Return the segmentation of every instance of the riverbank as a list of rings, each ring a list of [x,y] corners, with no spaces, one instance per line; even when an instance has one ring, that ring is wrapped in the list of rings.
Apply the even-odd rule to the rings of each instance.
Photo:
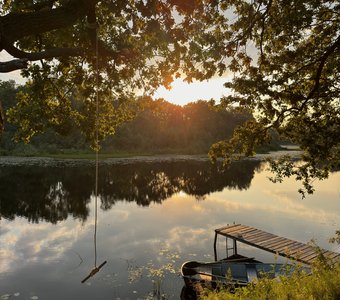
[[[0,156],[0,165],[46,165],[62,163],[77,164],[94,164],[96,156],[95,153],[89,153],[83,154],[64,154],[33,156]],[[191,155],[185,154],[162,154],[158,155],[146,154],[121,154],[121,155],[106,153],[99,153],[99,159],[101,164],[118,164],[132,162],[157,162],[200,161],[210,161],[210,160],[207,154],[195,154]],[[299,159],[302,152],[296,148],[287,148],[286,150],[274,151],[264,154],[257,154],[252,157],[244,158],[247,160],[259,160],[257,161],[265,160],[269,158],[273,158],[275,159],[285,155],[289,155],[294,159]]]
[[[332,267],[319,261],[319,265],[313,267],[313,273],[307,276],[302,272],[296,272],[291,276],[284,276],[280,277],[280,280],[272,280],[269,278],[264,278],[255,284],[248,285],[247,287],[241,288],[237,288],[232,292],[228,290],[215,291],[208,293],[200,299],[205,300],[248,300],[250,295],[252,300],[271,299],[339,299],[340,295],[340,265],[332,266]]]

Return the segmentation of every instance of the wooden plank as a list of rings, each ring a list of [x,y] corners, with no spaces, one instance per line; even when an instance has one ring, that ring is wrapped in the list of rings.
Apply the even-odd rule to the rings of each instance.
[[[335,257],[331,258],[331,259],[333,263],[340,262],[340,254],[336,255]]]
[[[285,240],[285,241],[269,246],[269,248],[276,252],[280,251],[284,249],[289,249],[289,253],[291,253],[291,248],[289,247],[294,246],[295,246],[296,242],[294,241],[289,241]]]
[[[242,236],[242,238],[245,238],[247,235],[252,233],[258,230],[259,229],[252,228],[248,228],[243,230],[242,229],[239,233],[239,235],[243,235]],[[239,236],[237,236],[239,237],[241,236]]]
[[[275,235],[252,227],[239,224],[232,224],[215,230],[216,234],[222,235],[232,239],[272,253],[277,253],[281,256],[286,257],[309,264],[316,258],[318,254],[313,246]],[[340,261],[340,253],[338,253],[326,250],[322,250],[325,254],[325,256],[336,261]]]
[[[287,248],[289,245],[293,245],[295,242],[296,241],[288,240],[287,239],[279,243],[272,245],[273,246],[269,247],[275,251],[278,251],[283,248]]]
[[[307,262],[305,263],[309,263],[311,262],[318,257],[319,254],[320,253],[315,251],[314,253],[310,254],[309,255],[302,258],[301,259],[301,260]]]
[[[292,247],[295,247],[298,243],[299,245],[299,243],[295,241],[291,241],[293,243],[290,243],[289,239],[288,242],[286,238],[285,243],[280,243],[279,245],[279,243],[272,245],[268,246],[272,249],[278,250],[278,247],[279,249],[282,245],[286,245],[287,246],[289,242],[289,251],[291,254],[292,249],[291,251]]]
[[[332,261],[333,263],[337,263],[335,262],[340,261],[340,253],[334,252],[327,250],[323,250],[324,252],[322,254]],[[304,258],[307,259],[308,259],[309,263],[313,263],[318,257],[318,255],[317,255],[313,257]]]
[[[241,229],[246,227],[242,225],[236,225],[238,226],[234,226],[230,228],[224,228],[224,229],[220,231],[220,233],[227,234],[231,234],[232,232],[236,232]]]
[[[337,263],[335,262],[340,261],[340,254],[338,253],[327,250],[321,249],[323,256],[325,256],[327,260],[328,259],[332,261],[332,263]],[[303,260],[308,261],[311,263],[315,260],[316,260],[319,254],[319,252],[315,250],[314,256],[313,253],[308,256],[302,258]]]
[[[227,225],[219,228],[214,230],[216,231],[214,232],[218,232],[223,230],[227,228],[230,228],[241,225],[242,224],[230,224],[232,225]]]
[[[225,229],[219,233],[227,237],[231,236],[235,234],[237,234],[238,231],[245,228],[242,227],[238,227],[236,228],[230,230],[226,229]]]
[[[238,226],[231,228],[225,228],[222,232],[226,234],[234,234],[232,233],[237,232],[243,229],[249,228],[247,226],[239,225]]]
[[[315,249],[311,249],[307,250],[299,256],[300,261],[301,260],[304,260],[311,255],[315,255],[314,254],[318,255],[318,253],[319,252],[315,251]]]
[[[306,250],[302,252],[298,255],[297,254],[297,258],[300,260],[303,260],[310,255],[312,255],[316,253],[314,249],[306,249]]]
[[[257,243],[264,240],[269,240],[274,237],[273,236],[273,235],[266,233],[262,233],[256,236],[252,236],[251,238],[247,238],[247,240],[252,242],[253,243]]]
[[[261,242],[257,245],[268,247],[272,246],[271,245],[283,240],[284,238],[276,236],[276,237],[273,238],[269,240],[264,242]],[[267,243],[264,245],[262,244]]]
[[[296,242],[296,245],[293,246],[289,249],[293,252],[291,253],[296,253],[298,250],[299,252],[299,248],[304,247],[310,246],[305,244],[304,244],[300,242]]]
[[[287,243],[287,239],[283,238],[281,238],[281,239],[277,241],[270,244],[266,245],[266,247],[273,249],[276,247],[277,247],[283,244]]]
[[[252,243],[256,244],[260,242],[269,240],[271,237],[272,236],[268,235],[263,234],[263,235],[258,236],[260,237],[255,237],[252,239],[247,239],[247,240],[252,242]]]
[[[227,233],[229,237],[234,238],[232,237],[244,238],[245,235],[256,231],[256,229],[250,228],[242,228],[244,229],[240,229],[236,231],[230,232]]]
[[[270,239],[270,236],[269,236],[264,233],[256,235],[255,235],[245,239],[246,240],[251,243],[258,245],[259,242]]]
[[[286,244],[282,244],[282,245],[274,249],[275,248],[272,248],[278,252],[283,252],[281,251],[286,250],[285,254],[286,253],[290,252],[289,251],[289,246],[294,244],[296,242],[294,241],[287,241]]]
[[[254,236],[259,235],[264,233],[266,233],[260,230],[256,229],[257,230],[248,233],[244,235],[244,238],[248,239]]]
[[[293,249],[297,247],[301,247],[301,243],[294,241],[294,243],[290,245],[289,246],[288,251],[285,252],[286,255],[290,257],[291,256],[293,256],[294,251]]]
[[[340,254],[335,252],[328,251],[328,254],[327,252],[326,257],[334,261],[334,260],[336,261],[340,259]]]
[[[293,250],[291,250],[291,256],[293,256],[299,258],[300,258],[300,257],[303,253],[309,249],[310,249],[310,246],[309,245],[301,244],[302,245],[298,247]]]
[[[245,234],[243,238],[245,238],[243,239],[251,240],[257,237],[265,235],[268,235],[268,233],[261,231],[257,230],[259,231],[254,231],[246,235]]]

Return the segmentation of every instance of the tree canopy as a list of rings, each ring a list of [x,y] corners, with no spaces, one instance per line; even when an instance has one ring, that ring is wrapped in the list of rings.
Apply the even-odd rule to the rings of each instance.
[[[234,92],[222,100],[222,105],[237,105],[255,112],[256,118],[235,131],[233,138],[214,145],[211,152],[213,156],[222,156],[228,159],[235,153],[251,154],[256,145],[268,139],[268,130],[274,128],[282,136],[301,147],[304,152],[304,163],[296,167],[289,160],[281,159],[278,163],[272,162],[272,168],[277,176],[272,180],[279,181],[285,176],[295,175],[297,180],[302,180],[304,187],[300,192],[312,193],[313,189],[311,182],[316,178],[325,178],[330,170],[339,166],[340,162],[340,56],[340,5],[338,1],[269,1],[228,1],[227,8],[233,8],[236,15],[235,22],[229,27],[230,33],[229,43],[238,59],[231,62],[230,68],[235,69],[236,75],[232,81],[225,84]],[[250,41],[257,50],[257,58],[255,62],[246,51]]]
[[[212,50],[199,50],[192,41],[200,30],[206,31],[212,28],[217,9],[215,4],[205,4],[192,1],[140,1],[56,0],[27,1],[13,0],[3,2],[2,9],[4,15],[0,17],[1,29],[0,49],[5,50],[17,59],[0,63],[0,71],[5,72],[22,68],[24,76],[29,78],[26,91],[18,95],[18,106],[9,112],[10,118],[20,123],[20,137],[28,141],[34,135],[50,127],[63,132],[69,130],[71,125],[78,124],[89,138],[93,137],[95,101],[97,90],[100,95],[100,138],[113,133],[117,125],[130,117],[128,107],[136,93],[152,93],[160,84],[169,87],[172,78],[186,74],[188,80],[195,78],[207,78],[211,76],[208,69],[199,69],[199,64],[204,62],[203,54]],[[78,98],[86,99],[80,103]]]
[[[269,139],[268,131],[274,129],[286,138],[299,145],[304,152],[304,164],[294,168],[290,162],[283,161],[273,165],[278,180],[287,175],[296,175],[297,179],[303,180],[307,192],[312,192],[310,179],[326,177],[329,170],[339,165],[340,149],[339,99],[340,5],[338,1],[316,0],[285,1],[281,0],[193,0],[185,1],[171,0],[109,1],[87,0],[46,0],[34,1],[8,0],[3,2],[0,20],[0,49],[5,50],[17,59],[0,63],[0,71],[5,72],[22,68],[25,76],[29,78],[26,91],[19,94],[17,106],[9,112],[10,119],[20,122],[20,136],[26,140],[50,126],[63,133],[76,123],[89,138],[93,137],[95,94],[100,91],[100,138],[113,133],[117,125],[131,117],[129,107],[136,93],[150,93],[160,85],[169,86],[173,78],[182,77],[189,82],[195,79],[204,80],[228,72],[233,75],[233,79],[225,83],[230,93],[221,100],[221,108],[235,106],[240,109],[253,112],[255,117],[237,129],[231,139],[215,144],[209,152],[213,158],[221,156],[228,160],[240,154],[251,155],[256,146]]]
[[[168,102],[163,99],[154,100],[149,97],[141,97],[136,100],[139,108],[134,118],[118,127],[114,135],[107,138],[101,144],[101,153],[130,153],[167,154],[171,153],[188,154],[206,154],[212,144],[222,139],[230,138],[236,126],[240,125],[251,118],[251,114],[240,114],[238,110],[232,109],[224,110],[216,109],[213,101],[205,101],[201,100],[190,103],[182,107]],[[37,155],[67,153],[88,153],[90,142],[83,136],[78,128],[73,128],[63,135],[58,134],[51,128],[32,138],[29,144],[13,141],[18,128],[7,122],[5,126],[5,130],[0,141],[0,155]],[[21,91],[24,87],[17,84],[13,81],[0,81],[0,97],[2,101],[4,110],[8,111],[15,106],[15,94]],[[273,143],[270,147],[278,146]]]

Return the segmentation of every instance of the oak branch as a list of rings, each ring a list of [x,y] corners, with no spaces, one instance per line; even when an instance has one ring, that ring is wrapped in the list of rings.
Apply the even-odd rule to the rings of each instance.
[[[8,61],[0,62],[0,72],[4,73],[20,69],[26,68],[29,61],[35,61],[45,59],[49,59],[74,56],[83,56],[86,49],[80,48],[66,47],[62,45],[59,47],[49,48],[45,48],[40,51],[34,52],[26,52],[22,50],[17,46],[17,42],[26,37],[39,35],[48,32],[69,27],[73,25],[80,20],[84,19],[89,26],[87,26],[87,33],[90,41],[94,46],[96,37],[96,15],[95,8],[99,0],[69,0],[62,6],[54,7],[54,1],[46,1],[46,6],[42,7],[41,3],[37,6],[32,6],[28,12],[12,12],[0,17],[0,51],[5,50],[15,59]],[[99,44],[102,55],[112,55],[115,53],[109,49],[101,42]]]

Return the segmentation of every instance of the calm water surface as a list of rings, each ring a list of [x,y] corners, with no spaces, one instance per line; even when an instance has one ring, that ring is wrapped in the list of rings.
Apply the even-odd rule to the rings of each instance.
[[[332,173],[328,180],[316,183],[317,192],[303,200],[297,192],[298,184],[293,180],[287,180],[282,184],[273,184],[268,179],[269,174],[264,163],[252,161],[235,164],[225,172],[203,161],[176,161],[150,162],[106,161],[100,165],[97,242],[97,265],[104,261],[108,261],[100,272],[83,284],[81,280],[89,274],[95,263],[94,226],[95,222],[94,215],[95,199],[94,194],[94,163],[84,161],[61,161],[45,159],[18,159],[0,158],[0,299],[179,299],[183,283],[179,273],[180,264],[188,260],[212,261],[214,257],[213,247],[214,229],[233,222],[249,225],[283,236],[303,242],[313,239],[322,247],[340,252],[339,246],[328,244],[328,240],[340,226],[340,172]],[[273,255],[239,244],[239,253],[270,262],[276,259]],[[219,259],[225,256],[224,241],[220,240],[218,246]]]

